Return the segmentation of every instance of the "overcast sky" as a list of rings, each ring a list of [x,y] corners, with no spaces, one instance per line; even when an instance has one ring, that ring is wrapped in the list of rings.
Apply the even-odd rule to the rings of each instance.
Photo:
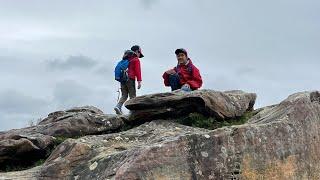
[[[188,50],[190,57],[201,72],[204,82],[203,88],[218,90],[228,90],[239,89],[249,92],[255,92],[258,96],[256,107],[276,104],[294,92],[319,89],[320,65],[320,0],[314,0],[203,0],[120,0],[114,1],[88,0],[30,0],[26,1],[14,0],[1,0],[0,7],[0,131],[15,128],[26,127],[29,121],[45,117],[48,113],[76,106],[95,105],[106,113],[113,113],[113,107],[116,102],[118,84],[114,81],[113,71],[115,63],[120,59],[124,51],[136,43],[142,47],[145,57],[141,61],[143,70],[143,89],[138,91],[138,95],[170,91],[164,87],[161,76],[164,71],[176,65],[174,49],[182,47]]]

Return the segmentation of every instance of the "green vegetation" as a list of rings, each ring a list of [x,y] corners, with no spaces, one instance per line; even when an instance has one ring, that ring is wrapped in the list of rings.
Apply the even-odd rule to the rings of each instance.
[[[255,112],[253,111],[246,111],[244,115],[240,117],[235,119],[219,120],[213,117],[207,117],[201,114],[197,113],[192,113],[187,116],[188,117],[181,118],[176,121],[177,122],[181,124],[194,127],[198,127],[212,130],[226,126],[239,125],[246,123],[251,117],[255,115]]]
[[[121,132],[126,131],[135,127],[136,125],[131,124],[127,123],[126,123],[122,126],[121,127],[119,130]]]
[[[58,136],[56,138],[55,136],[54,145],[55,147],[54,148],[62,143],[67,139],[70,137],[66,137]],[[80,136],[78,137],[72,137],[72,139],[76,139],[80,138]]]

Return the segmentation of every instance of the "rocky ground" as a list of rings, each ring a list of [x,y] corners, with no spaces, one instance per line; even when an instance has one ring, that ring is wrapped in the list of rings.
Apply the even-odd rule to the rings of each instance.
[[[51,113],[36,126],[4,132],[0,132],[0,179],[184,179],[320,179],[320,152],[319,148],[320,138],[320,92],[303,92],[294,94],[278,104],[256,110],[252,109],[257,96],[253,93],[248,93],[241,91],[233,91],[221,92],[210,90],[200,90],[189,93],[184,93],[179,91],[142,96],[131,100],[126,103],[126,107],[131,110],[131,116],[123,116],[107,115],[95,107],[83,107]],[[209,122],[219,124],[213,128],[205,129]],[[200,115],[190,119],[190,115],[195,113]],[[188,119],[197,123],[184,123]]]

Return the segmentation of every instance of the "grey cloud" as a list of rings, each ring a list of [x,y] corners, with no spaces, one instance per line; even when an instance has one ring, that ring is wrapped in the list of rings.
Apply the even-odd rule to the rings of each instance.
[[[1,124],[0,125],[0,132],[4,130],[8,130],[14,128],[21,128],[26,127],[30,125],[30,122],[38,122],[36,121],[40,118],[38,117],[40,116],[36,117],[32,114],[6,114],[0,113]]]
[[[243,66],[245,67],[241,67],[237,69],[236,68],[235,74],[238,75],[250,75],[250,74],[252,75],[256,70],[255,68],[248,66]]]
[[[28,126],[30,121],[36,122],[40,118],[45,116],[52,108],[50,108],[50,102],[46,100],[37,97],[33,97],[24,93],[13,90],[7,90],[0,93],[0,130],[7,130],[11,128],[20,128]]]
[[[154,6],[155,6],[158,1],[159,0],[141,0],[141,2],[144,8],[149,10]]]
[[[69,56],[67,59],[63,60],[57,59],[50,61],[48,61],[47,67],[48,69],[57,70],[61,70],[80,69],[89,69],[93,67],[97,64],[97,62],[89,57],[81,55],[77,55],[79,56]]]
[[[109,63],[111,64],[106,64],[98,66],[94,71],[96,74],[102,78],[104,78],[113,77],[114,75],[114,70],[115,64],[113,64]]]
[[[18,114],[22,114],[38,112],[42,112],[48,110],[48,108],[49,102],[43,99],[26,95],[26,94],[19,92],[15,90],[6,90],[8,91],[1,92],[0,95],[0,112],[5,113],[11,114],[12,113]]]
[[[54,104],[56,109],[60,109],[69,108],[77,106],[92,105],[102,109],[109,113],[111,108],[115,102],[116,88],[110,90],[107,85],[101,84],[103,85],[97,84],[91,84],[84,81],[79,82],[74,80],[63,80],[65,81],[58,82],[55,86],[53,91],[53,95],[52,104]]]
[[[57,105],[58,108],[69,107],[85,105],[87,104],[82,104],[86,102],[92,93],[92,90],[91,90],[85,86],[72,80],[65,80],[65,81],[57,83],[55,88],[53,92],[54,100],[54,101]]]

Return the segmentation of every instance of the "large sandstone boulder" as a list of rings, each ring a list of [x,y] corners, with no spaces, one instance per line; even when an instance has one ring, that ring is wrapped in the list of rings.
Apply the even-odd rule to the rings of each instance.
[[[38,128],[37,131],[43,134],[52,136],[73,137],[94,134],[108,133],[120,128],[123,124],[126,119],[126,116],[106,115],[100,110],[94,107],[90,107],[86,106],[86,107],[77,108],[73,108],[65,111],[59,111],[49,114],[47,118],[43,119],[36,128]]]
[[[185,116],[193,112],[198,112],[207,115],[216,117],[218,119],[226,119],[230,118],[239,117],[243,115],[247,110],[252,110],[256,99],[256,94],[252,93],[246,93],[242,91],[228,91],[222,92],[211,90],[199,90],[191,92],[185,92],[178,90],[173,92],[163,93],[141,96],[127,101],[125,105],[131,112],[130,121],[138,120],[142,120],[144,121],[156,119],[165,119],[178,117]]]
[[[26,171],[6,173],[0,173],[0,178],[39,179],[174,179],[298,179],[320,179],[320,152],[319,148],[320,140],[320,92],[302,92],[290,96],[280,104],[264,108],[244,125],[226,127],[214,130],[209,130],[185,126],[164,120],[155,120],[124,132],[104,135],[88,136],[77,139],[69,139],[57,147],[43,165]]]
[[[113,132],[120,128],[124,123],[125,116],[123,117],[112,115],[106,115],[100,110],[94,107],[80,107],[78,108],[74,108],[64,111],[60,111],[49,114],[48,117],[40,121],[38,125],[21,129],[16,129],[0,133],[0,170],[4,170],[5,166],[14,166],[16,163],[22,166],[26,166],[40,159],[45,158],[55,145],[59,143],[60,139],[65,139],[69,137],[78,137],[93,134],[99,134]]]

